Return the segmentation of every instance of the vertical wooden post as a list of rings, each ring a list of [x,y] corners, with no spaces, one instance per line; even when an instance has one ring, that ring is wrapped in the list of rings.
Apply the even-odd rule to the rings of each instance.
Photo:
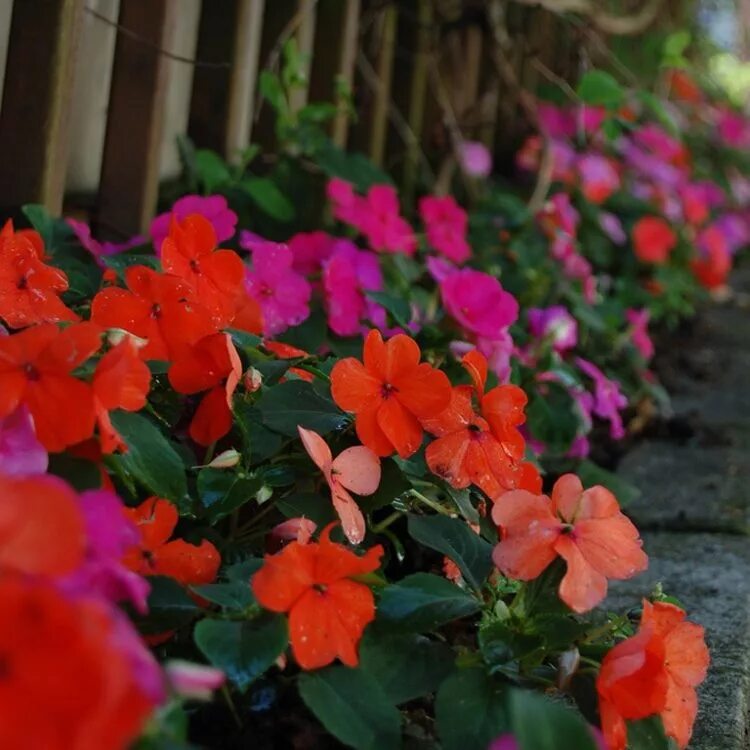
[[[290,94],[290,105],[292,110],[297,111],[306,105],[308,100],[310,74],[315,36],[316,16],[316,0],[298,0],[298,12],[300,16],[299,24],[295,35],[303,69],[304,77],[307,82],[306,86],[297,88]]]
[[[378,83],[375,93],[370,140],[370,156],[373,162],[379,166],[383,164],[386,140],[388,120],[388,112],[391,95],[392,76],[397,28],[398,11],[395,5],[390,5],[382,11],[381,24],[381,41],[376,70]]]
[[[99,223],[105,232],[126,235],[146,230],[156,208],[160,167],[159,158],[164,109],[168,59],[159,50],[170,48],[176,0],[122,0],[119,19],[119,25],[134,35],[119,33],[115,52],[99,196]]]
[[[41,202],[53,213],[61,212],[69,144],[68,133],[76,51],[82,23],[84,0],[17,0],[13,7],[0,121],[0,205],[12,207],[29,202]]]
[[[231,72],[225,142],[225,155],[228,160],[237,161],[239,154],[249,145],[256,83],[260,53],[265,0],[239,0],[237,14],[233,64]]]
[[[359,18],[361,10],[361,0],[346,0],[346,4],[340,51],[337,86],[343,86],[351,91],[354,78],[354,73],[359,37]],[[334,142],[341,147],[345,147],[347,139],[349,122],[349,114],[344,108],[340,94],[337,91],[336,100],[339,110],[334,121],[332,137]]]

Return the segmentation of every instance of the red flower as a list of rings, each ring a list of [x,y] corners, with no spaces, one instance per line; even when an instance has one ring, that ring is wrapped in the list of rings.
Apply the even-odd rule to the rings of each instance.
[[[75,492],[64,482],[56,477],[46,476],[22,478],[0,476],[0,554],[0,572],[6,574],[10,571],[31,575],[55,576],[70,573],[83,561],[86,544],[86,537],[84,521]]]
[[[664,219],[654,216],[645,216],[637,221],[633,228],[632,237],[635,254],[642,262],[660,265],[666,263],[671,252],[677,244],[677,236],[670,226]]]
[[[201,214],[190,214],[181,223],[173,214],[169,233],[161,247],[162,268],[167,272],[184,279],[192,288],[204,307],[210,311],[217,329],[226,325],[234,318],[237,297],[244,291],[245,267],[237,253],[231,250],[216,249],[217,241],[213,225]]]
[[[332,396],[341,409],[356,413],[356,432],[361,442],[380,456],[389,456],[395,451],[404,459],[417,452],[421,444],[423,431],[419,420],[437,417],[449,404],[451,397],[450,382],[445,374],[426,363],[420,364],[420,349],[414,340],[403,334],[396,335],[385,344],[379,331],[371,330],[364,343],[363,363],[353,357],[340,360],[331,371]]]
[[[193,440],[204,447],[210,445],[228,433],[232,425],[232,398],[242,374],[242,364],[229,334],[217,333],[202,339],[173,363],[168,373],[170,384],[178,393],[191,394],[208,390],[197,409],[190,426],[190,434]]]
[[[100,328],[90,323],[80,323],[61,330],[52,324],[44,323],[0,339],[0,418],[7,416],[23,403],[27,405],[33,417],[37,436],[48,451],[60,451],[92,436],[95,421],[94,400],[91,386],[70,374],[100,348]]]
[[[609,750],[626,750],[626,720],[638,720],[657,713],[661,716],[667,736],[672,737],[681,749],[688,746],[697,711],[697,698],[695,689],[705,678],[709,662],[709,654],[705,644],[703,627],[686,621],[684,610],[669,603],[644,601],[644,610],[638,633],[617,645],[605,656],[597,682],[602,726]]]
[[[271,352],[279,359],[290,359],[309,356],[308,352],[288,344],[281,342],[265,340],[263,343],[264,348]],[[315,376],[308,371],[292,367],[288,370],[299,378],[308,382],[313,382]]]
[[[0,683],[0,747],[10,750],[38,748],[48,750],[125,750],[137,739],[153,707],[151,699],[143,693],[136,681],[132,661],[120,646],[119,625],[108,609],[91,600],[72,601],[51,587],[6,574],[0,580],[0,597],[3,613],[0,623],[0,664],[3,668]]]
[[[97,365],[92,384],[102,453],[108,454],[118,450],[127,450],[127,447],[111,423],[109,412],[118,409],[134,412],[140,410],[145,406],[150,385],[151,377],[150,370],[140,358],[136,346],[130,337],[126,337],[102,357]]]
[[[295,658],[303,669],[315,669],[328,665],[338,658],[348,666],[355,667],[358,663],[357,646],[365,628],[375,617],[374,595],[367,586],[350,579],[378,569],[383,551],[382,546],[373,547],[361,558],[341,545],[331,542],[329,536],[332,524],[321,533],[320,542],[303,544],[292,542],[276,555],[266,556],[263,567],[252,577],[252,587],[259,604],[272,611],[289,613],[290,641]]]
[[[492,518],[502,531],[502,540],[494,550],[493,559],[499,570],[509,577],[521,580],[531,580],[537,577],[559,556],[566,561],[567,571],[561,582],[559,591],[561,599],[575,612],[582,613],[590,610],[603,600],[607,591],[607,579],[627,579],[646,569],[648,561],[636,528],[620,511],[616,498],[605,487],[597,486],[584,490],[579,478],[570,473],[561,477],[554,486],[551,498],[521,490],[512,491],[503,495],[493,508]]]
[[[43,247],[39,235],[35,232],[14,232],[12,222],[8,221],[0,233],[0,317],[10,328],[20,328],[43,322],[77,321],[79,317],[64,305],[59,296],[68,289],[68,281],[64,272],[43,263]]]
[[[700,234],[699,239],[700,248],[698,258],[691,260],[691,270],[702,286],[709,290],[718,288],[724,285],[732,267],[732,258],[727,248],[726,241],[720,230],[714,227],[709,227]]]
[[[168,360],[177,356],[200,339],[216,331],[211,315],[199,301],[189,284],[175,276],[158,273],[144,266],[132,266],[124,273],[128,290],[110,286],[100,291],[92,301],[91,320],[106,328],[120,328],[148,341],[146,346],[139,351],[144,360]]]
[[[127,508],[123,511],[138,526],[141,533],[141,543],[127,554],[123,561],[129,569],[143,576],[158,575],[170,577],[184,585],[206,584],[215,580],[221,563],[220,555],[214,545],[204,539],[200,545],[194,545],[179,539],[168,541],[173,532],[179,518],[177,510],[168,500],[151,497],[135,508]]]

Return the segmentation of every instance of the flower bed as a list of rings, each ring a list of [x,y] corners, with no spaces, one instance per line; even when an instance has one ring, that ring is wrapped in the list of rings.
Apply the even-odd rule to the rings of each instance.
[[[736,152],[750,141],[750,123],[682,72],[670,73],[670,101],[623,90],[603,72],[584,77],[576,106],[539,105],[541,135],[531,137],[519,152],[520,192],[486,179],[486,155],[478,143],[464,146],[463,176],[474,206],[468,214],[452,196],[423,195],[413,216],[402,209],[396,189],[366,160],[336,151],[321,131],[318,104],[291,115],[276,96],[282,153],[267,176],[228,165],[209,152],[185,150],[187,194],[153,222],[150,235],[119,245],[95,241],[86,225],[25,207],[32,230],[5,225],[0,238],[0,369],[1,599],[6,630],[0,665],[6,708],[0,717],[1,747],[108,748],[213,746],[396,748],[403,745],[446,748],[638,750],[687,746],[709,658],[701,628],[663,591],[646,592],[640,609],[622,614],[600,611],[610,580],[634,577],[649,564],[637,530],[620,509],[635,490],[611,473],[624,440],[637,433],[667,398],[648,366],[654,351],[648,325],[674,326],[708,290],[721,294],[735,253],[748,242],[748,190]],[[266,90],[284,92],[282,80],[266,79]]]

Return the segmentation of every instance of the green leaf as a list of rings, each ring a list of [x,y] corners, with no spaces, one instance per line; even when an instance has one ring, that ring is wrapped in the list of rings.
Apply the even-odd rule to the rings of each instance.
[[[357,669],[352,669],[342,666],[335,666],[320,671],[301,674],[298,681],[299,691],[304,702],[328,731],[344,744],[357,750],[398,750],[401,746],[401,715],[382,690],[374,678]]]
[[[135,480],[153,494],[174,501],[180,506],[187,494],[187,483],[184,464],[171,444],[153,423],[139,414],[122,411],[111,412],[112,424],[123,438],[128,447],[128,452],[111,457],[126,473],[131,474]]]
[[[244,692],[252,682],[265,672],[285,649],[288,643],[287,622],[285,617],[276,614],[266,613],[252,620],[242,622],[205,619],[195,626],[194,639],[197,646],[207,659],[215,666],[223,670],[231,681],[235,683],[239,690]]]
[[[67,453],[54,453],[49,456],[49,463],[48,472],[64,479],[79,492],[101,488],[101,476],[98,466],[91,461],[73,456]]]
[[[197,482],[197,489],[203,507],[206,511],[208,517],[212,524],[216,521],[228,515],[248,502],[253,501],[256,494],[263,484],[258,478],[237,473],[223,469],[204,468],[199,472]]]
[[[384,292],[368,290],[365,292],[366,296],[383,306],[392,316],[398,325],[404,328],[407,328],[411,319],[411,308],[407,299]]]
[[[221,186],[231,181],[231,174],[228,166],[224,160],[216,153],[207,149],[199,149],[195,151],[194,160],[194,167],[198,178],[202,184],[206,193],[213,193]]]
[[[199,596],[228,610],[242,612],[254,604],[256,600],[250,587],[249,578],[245,581],[231,581],[227,583],[216,583],[191,586],[191,590]]]
[[[529,428],[534,437],[546,444],[551,453],[562,454],[566,453],[577,433],[579,426],[579,421],[573,400],[566,388],[558,383],[550,382],[544,384],[544,392],[538,391],[532,394],[529,405],[526,411]]]
[[[443,682],[437,694],[435,708],[437,729],[444,750],[485,750],[491,741],[508,730],[508,723],[505,704],[505,696],[502,686],[494,683],[481,668],[461,669]],[[573,750],[573,746],[561,745],[560,748]]]
[[[295,218],[295,210],[293,205],[280,190],[274,182],[267,178],[247,177],[240,182],[239,186],[263,212],[279,222],[289,222]]]
[[[639,488],[623,479],[622,477],[603,468],[588,459],[583,459],[577,469],[577,474],[586,488],[595,485],[602,485],[613,493],[621,506],[625,506],[639,498],[642,494]]]
[[[263,423],[272,430],[290,437],[298,437],[298,425],[323,434],[342,429],[346,424],[348,419],[338,408],[334,402],[318,394],[310,383],[300,380],[290,381],[268,388],[258,403]]]
[[[261,413],[251,402],[240,399],[235,399],[233,408],[237,423],[243,436],[243,442],[245,447],[244,454],[249,457],[250,465],[256,465],[273,456],[280,450],[284,441],[282,436],[263,425]]]
[[[148,634],[156,634],[175,629],[187,623],[200,612],[199,607],[188,594],[186,590],[172,578],[157,576],[153,576],[148,579],[151,587],[148,598],[148,615],[138,619],[138,627],[141,632]]]
[[[280,79],[273,73],[269,71],[264,71],[260,73],[259,84],[259,88],[262,95],[271,105],[277,111],[286,109],[286,101]]]
[[[319,528],[323,528],[329,523],[337,520],[337,515],[333,507],[331,498],[313,493],[295,493],[276,501],[276,508],[287,518],[305,517],[313,521]]]
[[[583,76],[577,88],[577,94],[586,104],[603,106],[609,109],[616,109],[623,101],[625,94],[624,90],[610,74],[600,70],[591,70]]]
[[[509,702],[509,712],[513,732],[521,750],[559,750],[559,748],[574,748],[578,750],[597,750],[593,734],[582,716],[561,702],[551,700],[535,692],[523,690],[512,690]]]
[[[398,705],[434,692],[440,684],[454,669],[455,655],[452,649],[444,643],[431,640],[422,635],[414,634],[388,634],[372,627],[367,630],[360,644],[360,669],[375,679],[391,702]]]
[[[447,622],[472,614],[479,609],[479,602],[475,597],[441,577],[426,573],[416,573],[405,578],[399,582],[388,586],[383,590],[378,606],[378,620],[391,630],[405,632],[432,631]]]
[[[132,252],[125,252],[107,256],[101,256],[101,260],[104,265],[113,270],[121,277],[128,268],[137,265],[142,265],[158,271],[161,267],[160,259],[156,256]]]
[[[462,519],[436,515],[430,516],[421,516],[410,514],[408,518],[408,529],[411,536],[418,542],[447,556],[458,565],[466,581],[475,589],[480,589],[492,569],[492,545],[475,533],[471,529]]]
[[[676,750],[678,745],[670,738],[666,737],[661,717],[657,715],[643,720],[627,722],[628,749],[633,750]]]
[[[317,150],[314,155],[318,165],[329,177],[338,177],[352,183],[358,192],[364,192],[374,185],[383,184],[393,184],[392,180],[389,175],[380,169],[366,156],[360,153],[348,153],[336,146],[329,140],[325,140]]]
[[[27,204],[22,207],[22,211],[33,227],[41,236],[47,253],[54,255],[60,250],[64,250],[68,242],[74,239],[74,232],[68,223],[63,219],[51,216],[43,205],[37,204]]]
[[[368,513],[390,504],[411,488],[411,484],[397,464],[390,459],[383,459],[381,463],[381,480],[377,490],[373,495],[358,498],[358,503],[363,512]]]

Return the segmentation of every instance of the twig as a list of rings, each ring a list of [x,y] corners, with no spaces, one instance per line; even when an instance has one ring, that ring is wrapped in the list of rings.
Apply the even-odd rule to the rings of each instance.
[[[554,165],[553,151],[549,142],[545,140],[545,145],[535,187],[531,197],[528,203],[528,209],[531,216],[533,216],[540,211],[545,201],[552,182],[552,177]]]

